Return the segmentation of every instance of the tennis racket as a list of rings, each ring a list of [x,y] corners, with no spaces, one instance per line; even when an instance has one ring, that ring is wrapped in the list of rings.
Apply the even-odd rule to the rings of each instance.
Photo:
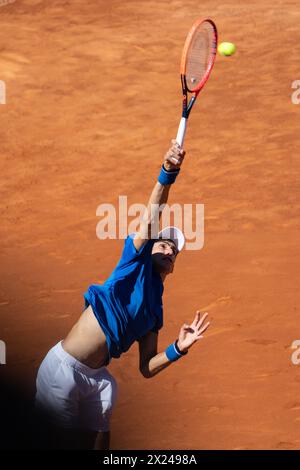
[[[190,113],[199,93],[204,86],[208,79],[212,70],[215,60],[217,48],[217,39],[218,41],[217,29],[214,23],[211,19],[200,19],[195,22],[192,27],[187,36],[183,50],[180,69],[181,75],[181,80],[183,96],[183,104],[182,117],[180,122],[176,139],[177,143],[182,146],[184,141],[187,125],[187,121]],[[193,94],[188,103],[188,92]]]

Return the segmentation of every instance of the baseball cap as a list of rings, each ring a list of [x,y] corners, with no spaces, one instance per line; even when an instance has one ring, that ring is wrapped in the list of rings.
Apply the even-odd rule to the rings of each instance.
[[[175,244],[179,252],[183,249],[185,242],[185,238],[181,230],[176,227],[172,226],[168,226],[170,227],[166,227],[159,232],[158,237],[160,238],[171,239]]]

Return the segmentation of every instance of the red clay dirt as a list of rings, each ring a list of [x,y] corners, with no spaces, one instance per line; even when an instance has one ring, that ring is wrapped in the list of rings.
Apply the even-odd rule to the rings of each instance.
[[[122,250],[123,240],[99,240],[96,236],[97,206],[105,202],[117,205],[119,195],[128,195],[128,203],[146,203],[171,138],[176,135],[181,109],[179,66],[182,47],[189,27],[197,17],[211,17],[217,24],[221,41],[229,40],[237,44],[237,53],[229,58],[218,57],[211,77],[193,110],[186,139],[186,159],[169,202],[205,204],[205,245],[201,251],[186,251],[181,254],[174,273],[166,282],[164,300],[164,326],[159,339],[160,351],[176,338],[182,324],[191,320],[196,310],[208,311],[213,325],[205,339],[190,350],[188,356],[151,380],[145,380],[138,372],[138,350],[136,345],[109,367],[119,384],[119,400],[112,421],[112,449],[300,449],[300,366],[291,364],[292,342],[300,338],[299,299],[299,125],[300,106],[291,103],[292,81],[299,79],[300,9],[297,2],[255,0],[246,5],[231,1],[159,0],[61,1],[18,0],[0,7],[0,79],[6,82],[7,103],[0,106],[1,146],[1,243],[0,338],[7,344],[7,364],[0,366],[2,376],[22,384],[33,394],[36,369],[49,348],[64,337],[83,309],[83,293],[91,282],[103,282],[113,269]]]

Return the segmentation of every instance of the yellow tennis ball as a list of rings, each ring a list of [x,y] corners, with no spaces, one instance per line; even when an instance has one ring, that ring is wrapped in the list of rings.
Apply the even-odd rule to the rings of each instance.
[[[223,56],[230,56],[234,54],[236,50],[236,48],[235,44],[228,42],[223,42],[219,44],[218,49],[219,54]]]

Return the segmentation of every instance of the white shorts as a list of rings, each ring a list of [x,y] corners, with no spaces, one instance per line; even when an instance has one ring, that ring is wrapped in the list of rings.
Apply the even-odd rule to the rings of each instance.
[[[39,369],[36,382],[37,391],[36,396],[36,405],[38,409],[42,409],[47,413],[54,424],[66,428],[75,428],[83,430],[90,430],[100,432],[105,432],[109,431],[109,423],[113,406],[115,405],[117,394],[117,385],[115,380],[105,367],[97,369],[93,369],[81,363],[63,349],[61,341],[48,352]]]

